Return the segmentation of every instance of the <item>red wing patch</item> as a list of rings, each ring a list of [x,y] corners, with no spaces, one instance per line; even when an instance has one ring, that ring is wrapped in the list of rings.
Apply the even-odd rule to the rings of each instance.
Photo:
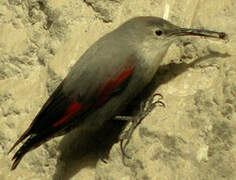
[[[53,124],[54,127],[59,126],[57,125],[63,124],[63,123],[68,121],[73,116],[83,109],[83,107],[81,103],[80,105],[77,101],[73,101],[68,107],[66,110],[66,112],[64,116],[58,121]]]
[[[134,64],[130,62],[129,61],[119,74],[117,74],[111,79],[103,84],[99,87],[97,97],[95,103],[90,103],[90,105],[86,104],[84,105],[80,104],[76,101],[73,101],[67,108],[63,117],[58,121],[53,124],[54,128],[55,127],[64,123],[70,121],[71,117],[83,111],[92,105],[98,106],[103,104],[108,100],[110,95],[114,92],[115,88],[122,83],[129,77],[131,76],[134,71]]]
[[[100,94],[99,95],[98,104],[102,104],[106,102],[104,101],[107,101],[110,95],[120,83],[124,82],[133,72],[134,70],[134,65],[132,64],[133,65],[129,64],[131,65],[126,66],[126,68],[119,74],[112,79],[107,82],[103,84],[102,85],[99,89]]]

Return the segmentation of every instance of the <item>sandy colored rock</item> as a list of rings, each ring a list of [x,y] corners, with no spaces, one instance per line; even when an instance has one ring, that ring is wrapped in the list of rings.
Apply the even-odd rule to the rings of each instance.
[[[0,180],[33,179],[73,179],[122,180],[145,179],[161,180],[184,179],[236,179],[236,60],[236,22],[236,3],[232,0],[217,1],[207,0],[203,1],[197,0],[141,0],[137,1],[125,0],[96,1],[92,0],[79,1],[75,0],[30,0],[26,1],[14,0],[1,0],[0,5],[0,117],[1,121],[0,134]],[[96,40],[133,16],[150,15],[163,17],[175,24],[186,27],[202,28],[225,32],[229,35],[227,41],[194,37],[185,37],[171,46],[150,88],[163,95],[166,108],[156,107],[144,120],[134,133],[126,151],[132,159],[125,159],[127,166],[123,166],[119,143],[112,146],[106,144],[111,136],[118,137],[120,123],[111,123],[105,128],[95,134],[74,131],[63,137],[56,138],[41,146],[25,156],[16,170],[11,173],[10,169],[12,155],[6,155],[12,145],[28,126],[48,97],[68,72],[73,64]],[[108,163],[99,160],[111,147]],[[104,136],[108,139],[98,139]]]

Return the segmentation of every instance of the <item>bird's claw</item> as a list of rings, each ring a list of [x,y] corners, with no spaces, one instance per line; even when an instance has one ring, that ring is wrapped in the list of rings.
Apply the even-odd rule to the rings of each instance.
[[[147,111],[151,112],[152,110],[157,104],[161,106],[166,107],[163,101],[162,102],[163,96],[161,94],[157,93],[154,94],[150,97],[152,98],[150,98],[143,104],[141,104],[141,112],[143,112]]]
[[[130,159],[131,157],[126,154],[126,148],[129,143],[133,133],[138,126],[142,121],[155,107],[158,104],[163,107],[166,107],[164,103],[164,102],[160,101],[164,98],[163,97],[161,94],[157,93],[155,93],[146,101],[141,103],[140,107],[140,111],[137,116],[136,116],[132,118],[128,118],[130,123],[132,123],[128,130],[125,131],[122,138],[120,140],[120,146],[122,154],[122,159],[124,164],[126,165],[125,161],[125,157],[126,158]],[[158,96],[160,98],[156,99],[154,99]]]

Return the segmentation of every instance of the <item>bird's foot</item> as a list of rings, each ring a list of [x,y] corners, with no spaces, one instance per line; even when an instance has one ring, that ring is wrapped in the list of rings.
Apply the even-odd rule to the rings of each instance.
[[[107,164],[108,162],[107,161],[109,157],[107,158],[102,157],[100,158],[103,163]]]
[[[160,94],[157,93],[153,95],[146,101],[141,103],[140,107],[140,111],[137,116],[133,117],[129,116],[116,116],[115,119],[118,120],[125,120],[131,122],[131,126],[125,131],[120,139],[120,146],[122,154],[122,158],[124,165],[125,163],[125,158],[131,159],[129,158],[131,157],[127,155],[125,151],[126,151],[127,146],[129,143],[133,133],[138,126],[143,120],[156,106],[157,105],[161,105],[159,106],[165,107],[165,105],[163,101],[162,102],[163,96]]]

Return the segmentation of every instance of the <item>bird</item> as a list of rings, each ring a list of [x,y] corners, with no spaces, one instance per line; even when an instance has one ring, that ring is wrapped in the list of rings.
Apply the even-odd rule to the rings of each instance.
[[[28,128],[19,138],[9,151],[11,153],[19,143],[23,143],[20,148],[16,151],[12,159],[13,163],[11,169],[14,170],[18,165],[25,154],[51,139],[58,136],[64,135],[75,128],[81,128],[92,131],[98,129],[107,121],[112,119],[123,112],[127,108],[127,104],[133,100],[151,82],[172,42],[182,36],[200,36],[218,38],[224,39],[226,33],[199,29],[192,29],[182,28],[171,23],[159,17],[151,16],[139,16],[128,20],[112,31],[108,33],[95,42],[79,59],[73,66],[70,71],[41,108]]]

